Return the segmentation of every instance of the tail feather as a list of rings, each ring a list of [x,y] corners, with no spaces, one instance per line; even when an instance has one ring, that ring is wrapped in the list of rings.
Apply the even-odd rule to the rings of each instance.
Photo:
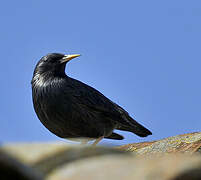
[[[119,130],[128,131],[133,133],[141,137],[147,137],[148,135],[152,135],[151,131],[150,131],[144,127],[143,126],[139,127],[141,126],[136,127],[132,127],[122,126],[117,129]]]
[[[114,103],[115,104],[117,109],[120,114],[120,118],[115,118],[115,121],[118,122],[119,127],[116,129],[120,130],[132,132],[137,135],[141,137],[145,137],[149,135],[152,135],[151,131],[150,131],[146,128],[137,122],[131,117],[130,116],[123,108],[118,105]]]
[[[130,126],[127,126],[123,125],[118,128],[118,130],[120,130],[132,132],[137,135],[141,137],[147,137],[148,135],[152,135],[152,132],[137,122],[129,116],[125,117],[129,120],[130,124]]]
[[[118,134],[113,132],[110,136],[104,138],[110,139],[119,140],[123,140],[124,138],[124,137]]]

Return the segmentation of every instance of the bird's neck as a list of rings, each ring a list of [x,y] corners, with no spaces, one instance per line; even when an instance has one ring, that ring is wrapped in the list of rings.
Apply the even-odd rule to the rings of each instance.
[[[56,82],[61,82],[68,78],[68,77],[65,73],[57,74],[53,73],[55,72],[50,72],[46,71],[48,72],[42,72],[44,73],[39,72],[35,73],[32,80],[32,85],[35,86],[40,87],[44,87],[44,88],[55,83]]]

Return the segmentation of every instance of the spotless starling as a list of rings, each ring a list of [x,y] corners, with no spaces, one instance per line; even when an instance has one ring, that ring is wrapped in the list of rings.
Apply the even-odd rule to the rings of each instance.
[[[101,93],[95,89],[81,82],[66,75],[65,70],[66,65],[70,60],[79,56],[79,54],[67,55],[56,53],[50,53],[40,59],[35,68],[32,80],[32,94],[34,109],[39,119],[47,129],[59,137],[69,139],[75,138],[92,140],[95,139],[94,145],[104,138],[122,140],[123,136],[113,132],[116,129],[131,132],[141,137],[145,137],[152,134],[150,131],[137,122],[121,107],[106,97]]]

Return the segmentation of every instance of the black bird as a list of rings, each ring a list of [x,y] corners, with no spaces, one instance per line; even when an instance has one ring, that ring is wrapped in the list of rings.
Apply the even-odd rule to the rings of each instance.
[[[131,118],[128,113],[121,107],[106,97],[101,93],[95,89],[75,79],[71,78],[65,74],[65,69],[66,65],[70,60],[79,56],[79,54],[67,55],[56,53],[51,53],[41,58],[37,64],[34,71],[32,81],[32,94],[34,109],[39,119],[47,129],[56,135],[62,138],[79,138],[96,139],[94,145],[104,138],[122,140],[124,137],[112,131],[116,129],[131,132],[141,137],[145,137],[152,134],[150,131]]]

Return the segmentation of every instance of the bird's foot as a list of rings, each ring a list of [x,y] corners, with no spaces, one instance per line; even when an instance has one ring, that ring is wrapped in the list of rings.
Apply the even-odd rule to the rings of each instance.
[[[82,139],[81,141],[81,145],[85,145],[90,141],[87,139]]]
[[[92,146],[96,146],[104,137],[105,136],[102,136],[100,137],[94,141],[94,144],[93,142]]]

